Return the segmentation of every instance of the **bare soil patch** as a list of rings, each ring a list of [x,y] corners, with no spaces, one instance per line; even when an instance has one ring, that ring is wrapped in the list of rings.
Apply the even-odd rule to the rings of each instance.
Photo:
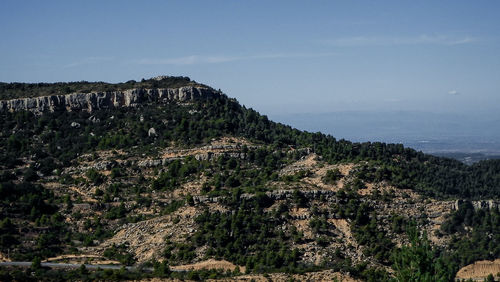
[[[11,261],[11,260],[7,258],[7,256],[2,253],[0,253],[0,262],[7,262]]]
[[[468,265],[464,267],[459,270],[456,276],[457,279],[466,279],[481,280],[481,281],[485,278],[490,274],[496,276],[500,271],[500,259],[496,259],[495,261],[489,261],[485,260],[481,261],[476,261],[475,263]]]
[[[230,262],[225,260],[219,260],[211,259],[191,264],[190,264],[175,266],[171,266],[170,268],[174,270],[191,270],[212,269],[221,269],[225,271],[230,270],[230,271],[234,271],[235,270],[237,266]],[[245,272],[245,267],[243,266],[239,266],[240,272]]]
[[[44,262],[59,262],[63,261],[69,263],[77,264],[84,263],[89,263],[99,265],[99,264],[103,265],[120,264],[120,262],[113,260],[109,260],[103,257],[98,255],[86,254],[77,255],[71,254],[67,254],[69,255],[62,255],[46,259]]]

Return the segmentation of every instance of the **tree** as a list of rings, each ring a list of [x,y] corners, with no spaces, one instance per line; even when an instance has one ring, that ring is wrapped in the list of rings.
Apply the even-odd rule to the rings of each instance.
[[[332,170],[327,170],[326,174],[322,179],[322,181],[326,184],[334,184],[343,177],[343,176],[339,169],[337,168],[336,168]]]
[[[78,271],[81,276],[86,276],[90,273],[89,271],[83,263],[79,268],[79,270]]]
[[[154,276],[164,278],[169,277],[171,271],[168,264],[166,260],[165,260],[161,262],[155,261],[153,264],[154,269],[153,272]]]
[[[34,258],[32,262],[31,267],[31,268],[35,270],[41,269],[41,258],[37,256],[35,257]]]
[[[413,281],[418,282],[425,281],[452,281],[455,273],[450,263],[438,255],[431,245],[426,233],[421,234],[415,227],[410,227],[407,232],[410,239],[410,245],[403,246],[400,250],[395,252],[392,258],[394,262],[392,266],[395,271],[395,277],[396,281],[407,282]]]

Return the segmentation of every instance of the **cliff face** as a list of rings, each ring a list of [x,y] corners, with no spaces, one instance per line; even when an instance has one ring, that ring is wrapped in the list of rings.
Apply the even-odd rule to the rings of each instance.
[[[179,102],[194,100],[205,99],[219,95],[219,93],[209,88],[187,86],[173,89],[131,89],[123,91],[96,92],[88,93],[76,93],[64,95],[55,95],[38,97],[7,100],[0,101],[0,112],[7,111],[15,112],[16,111],[27,110],[36,113],[40,113],[48,111],[52,112],[61,110],[74,111],[86,111],[90,112],[101,109],[124,107],[135,107],[144,103],[166,103],[170,101],[181,101]]]

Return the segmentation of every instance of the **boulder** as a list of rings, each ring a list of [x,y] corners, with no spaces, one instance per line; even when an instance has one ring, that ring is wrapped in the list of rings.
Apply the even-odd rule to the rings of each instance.
[[[153,137],[157,136],[156,130],[154,128],[150,128],[148,131],[148,135],[149,137]]]

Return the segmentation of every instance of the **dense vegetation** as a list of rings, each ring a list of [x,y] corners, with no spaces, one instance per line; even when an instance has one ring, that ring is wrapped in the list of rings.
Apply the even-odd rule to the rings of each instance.
[[[410,238],[410,244],[402,247],[401,249],[395,251],[392,256],[393,264],[393,268],[395,271],[395,277],[396,281],[423,281],[427,282],[438,281],[453,281],[456,270],[456,265],[448,258],[431,245],[425,233],[421,235],[415,227],[409,227],[408,234]]]
[[[155,277],[164,278],[170,278],[180,280],[203,281],[207,279],[213,279],[229,277],[240,273],[226,272],[218,270],[204,270],[180,272],[172,272],[165,263],[155,262],[151,264],[143,265],[133,270],[128,270],[124,267],[118,270],[108,269],[89,270],[83,265],[77,269],[73,270],[65,270],[65,271],[49,269],[41,266],[39,261],[34,261],[31,267],[24,269],[12,269],[0,267],[0,281],[92,281],[125,281],[146,279]]]
[[[23,260],[27,259],[30,260],[35,256],[47,257],[55,255],[61,251],[61,242],[69,242],[69,234],[66,229],[61,214],[57,212],[58,208],[55,204],[56,198],[52,192],[45,189],[42,186],[24,182],[16,185],[11,182],[0,183],[0,197],[1,201],[0,218],[0,250],[5,253],[12,251],[14,259]],[[21,245],[20,236],[24,234],[33,238],[34,242],[28,245],[25,244]],[[29,224],[16,225],[16,222],[29,222]],[[42,232],[40,236],[34,237],[33,235]]]
[[[457,251],[453,254],[452,259],[461,266],[466,265],[478,260],[493,260],[500,257],[500,213],[498,208],[492,209],[475,209],[470,202],[466,201],[460,205],[458,210],[451,214],[447,221],[441,227],[441,232],[452,236],[450,248]],[[470,235],[465,229],[472,230]]]
[[[282,222],[280,211],[276,210],[271,214],[264,212],[264,208],[268,207],[273,202],[264,194],[258,194],[250,200],[243,200],[239,198],[239,191],[236,190],[232,200],[228,205],[234,209],[234,214],[218,213],[204,213],[195,219],[200,227],[192,238],[196,245],[200,246],[207,245],[211,248],[208,253],[221,257],[241,265],[245,265],[246,269],[261,272],[278,269],[293,271],[297,266],[300,254],[297,249],[291,249],[286,242],[292,234],[287,234],[276,229]]]
[[[169,271],[168,264],[193,261],[199,248],[206,245],[205,256],[224,259],[245,267],[248,272],[263,273],[281,271],[296,273],[319,269],[335,269],[368,281],[386,281],[390,275],[382,267],[393,267],[397,278],[406,281],[446,281],[452,279],[458,268],[475,260],[500,258],[500,216],[498,210],[475,210],[467,200],[442,226],[440,235],[453,237],[448,251],[432,247],[424,234],[415,230],[424,223],[410,222],[402,215],[393,215],[384,221],[379,218],[374,203],[392,201],[390,193],[362,197],[356,192],[369,183],[383,182],[402,188],[412,189],[428,197],[441,198],[500,198],[500,160],[483,161],[469,166],[454,160],[426,155],[398,144],[370,143],[354,143],[319,133],[304,132],[270,121],[267,117],[240,105],[233,99],[222,95],[206,101],[183,105],[172,104],[103,110],[92,113],[63,111],[36,116],[29,112],[0,112],[0,251],[17,260],[38,260],[64,253],[76,253],[78,247],[93,246],[112,236],[114,227],[147,219],[149,215],[133,215],[134,208],[152,206],[152,200],[143,193],[170,192],[195,179],[205,178],[201,191],[202,195],[219,198],[227,212],[206,210],[195,218],[197,229],[185,243],[167,241],[163,263],[151,262],[152,276],[202,279],[232,275],[215,271],[180,274]],[[121,148],[137,157],[157,156],[159,148],[173,146],[189,148],[223,136],[243,137],[259,145],[254,147],[240,146],[245,159],[223,156],[210,161],[187,157],[163,164],[152,179],[145,179],[136,164],[109,162],[109,176],[91,167],[78,179],[65,174],[64,169],[74,164],[85,154],[90,154],[90,160],[97,159],[96,150],[108,150],[116,154]],[[352,162],[363,164],[351,175],[352,181],[336,194],[337,204],[324,207],[307,199],[297,188],[285,204],[273,206],[276,202],[264,193],[276,188],[266,185],[274,180],[293,185],[310,174],[305,169],[289,175],[279,175],[278,170],[313,151],[329,164]],[[0,83],[0,99],[79,92],[121,90],[131,88],[176,87],[195,84],[187,78],[173,77],[161,80],[132,81],[116,84],[82,82],[46,84]],[[354,237],[366,257],[373,258],[374,267],[365,263],[355,264],[338,249],[329,254],[330,259],[318,265],[300,263],[303,254],[296,245],[307,243],[320,247],[328,246],[335,241],[335,230],[328,221],[332,215],[349,223]],[[79,219],[83,216],[72,207],[83,203],[82,199],[72,199],[67,195],[56,195],[39,183],[48,177],[66,185],[96,186],[93,203],[87,207],[101,215],[85,219],[79,231],[69,229],[63,221],[67,218]],[[62,274],[34,266],[35,278],[27,272],[0,270],[0,280],[24,280],[63,275],[63,279],[134,279],[140,275],[123,271],[90,271],[83,269]],[[303,233],[286,225],[291,207],[311,209],[312,217],[307,223],[315,238],[306,243]],[[179,198],[157,203],[157,215],[171,215],[181,208],[195,205],[195,199],[189,193]],[[114,245],[104,250],[104,256],[130,266],[137,261],[124,245]],[[327,171],[321,181],[326,184],[334,184],[345,176],[337,169]],[[410,243],[399,249],[392,239],[407,233]],[[156,135],[148,135],[149,128],[155,128]]]
[[[163,109],[144,108],[134,109],[119,109],[96,112],[92,116],[85,112],[72,112],[50,113],[38,118],[27,112],[9,113],[1,113],[0,118],[1,129],[0,144],[6,150],[0,160],[7,168],[15,165],[19,155],[34,155],[44,164],[39,167],[48,172],[59,164],[64,166],[79,153],[91,151],[95,148],[104,149],[116,149],[138,146],[144,151],[173,142],[189,146],[217,137],[228,135],[245,137],[258,142],[269,144],[274,150],[290,146],[301,147],[310,147],[330,163],[366,160],[371,161],[371,166],[364,179],[370,181],[387,181],[400,188],[410,188],[433,197],[490,198],[500,198],[500,160],[483,161],[470,166],[454,160],[426,155],[398,144],[370,143],[354,143],[318,133],[303,132],[284,125],[272,122],[253,110],[240,106],[235,100],[221,96],[204,103],[195,103],[189,113],[185,108],[167,104]],[[151,126],[160,134],[159,138],[148,137],[148,130]],[[83,127],[71,127],[69,120],[77,122]],[[140,123],[138,116],[143,116],[145,121]]]

